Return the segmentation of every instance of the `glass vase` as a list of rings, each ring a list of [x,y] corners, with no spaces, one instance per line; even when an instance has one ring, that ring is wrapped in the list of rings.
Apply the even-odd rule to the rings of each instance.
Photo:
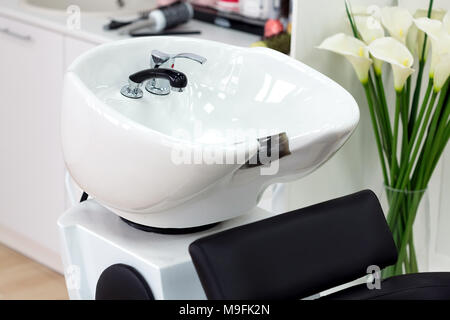
[[[383,270],[383,277],[386,278],[395,275],[420,272],[425,272],[429,270],[430,240],[430,225],[429,198],[427,189],[421,190],[398,190],[384,185],[382,194],[380,198],[381,204],[396,244],[398,253],[398,259],[395,265],[388,267]]]

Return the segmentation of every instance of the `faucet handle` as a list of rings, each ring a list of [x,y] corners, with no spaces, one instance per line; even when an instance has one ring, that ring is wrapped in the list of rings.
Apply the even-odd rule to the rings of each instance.
[[[190,53],[168,54],[158,50],[152,50],[151,55],[151,67],[153,68],[157,68],[159,67],[170,60],[173,60],[179,58],[183,58],[195,61],[201,64],[206,63],[207,59],[199,55],[192,53]]]
[[[205,63],[207,60],[206,58],[196,54],[190,53],[178,53],[180,54],[173,55],[170,59],[183,58],[195,61],[201,64]]]

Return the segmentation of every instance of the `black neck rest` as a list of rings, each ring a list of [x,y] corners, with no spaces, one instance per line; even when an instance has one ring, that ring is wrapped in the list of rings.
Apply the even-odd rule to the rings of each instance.
[[[279,215],[267,219],[214,234],[197,240],[190,245],[189,251],[203,287],[208,299],[299,299],[356,279],[365,275],[369,266],[376,265],[381,269],[396,262],[397,258],[397,250],[377,197],[372,191],[366,190],[357,193]]]

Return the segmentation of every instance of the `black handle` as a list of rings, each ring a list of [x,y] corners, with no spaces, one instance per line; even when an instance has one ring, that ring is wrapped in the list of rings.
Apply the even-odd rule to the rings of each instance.
[[[176,88],[185,88],[187,85],[187,78],[185,74],[181,72],[172,69],[158,68],[154,68],[152,69],[148,69],[140,71],[130,75],[129,79],[135,83],[141,83],[146,80],[153,78],[167,79],[170,83],[170,86]]]

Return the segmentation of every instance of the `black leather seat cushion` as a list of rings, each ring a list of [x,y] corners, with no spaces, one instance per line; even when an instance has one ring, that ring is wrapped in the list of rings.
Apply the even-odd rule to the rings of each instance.
[[[330,300],[450,300],[450,272],[438,272],[434,273],[425,273],[402,275],[389,278],[381,282],[381,288],[369,290],[366,284],[357,285],[324,297],[321,299]]]
[[[371,191],[367,190],[332,200],[211,235],[197,240],[190,245],[189,250],[206,295],[210,299],[296,299],[308,296],[358,278],[365,275],[368,266],[377,265],[381,268],[395,263],[397,258],[396,248],[377,198]]]

